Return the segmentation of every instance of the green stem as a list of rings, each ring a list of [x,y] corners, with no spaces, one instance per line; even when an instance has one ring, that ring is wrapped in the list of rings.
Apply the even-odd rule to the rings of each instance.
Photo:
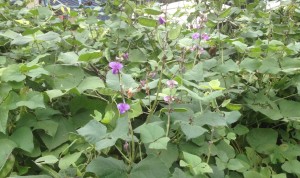
[[[129,164],[131,162],[130,159],[128,159],[126,155],[115,145],[115,147],[123,157]]]
[[[168,117],[167,122],[166,133],[166,137],[168,137],[170,126],[170,116],[171,110],[171,106],[169,103],[168,108]]]
[[[211,145],[213,144],[213,140],[212,142],[214,133],[214,128],[212,128],[211,131],[210,139],[208,149],[208,155],[206,163],[208,164],[211,156]]]
[[[165,67],[165,63],[164,61],[165,55],[162,60],[161,72],[160,75],[158,84],[156,93],[156,97],[154,102],[152,106],[150,107],[151,109],[147,118],[146,123],[150,123],[149,122],[155,111],[158,103],[158,99],[159,95],[158,94],[161,89],[162,80],[164,68]]]

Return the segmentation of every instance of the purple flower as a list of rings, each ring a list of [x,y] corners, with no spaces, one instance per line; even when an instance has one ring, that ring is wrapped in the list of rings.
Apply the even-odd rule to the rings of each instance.
[[[122,114],[129,110],[130,109],[130,105],[129,105],[126,103],[121,103],[117,104],[117,107],[120,113]]]
[[[178,84],[178,82],[174,80],[168,80],[166,83],[168,87],[172,89],[173,88],[175,88]]]
[[[146,80],[141,80],[140,83],[140,84],[143,88],[146,84]]]
[[[164,101],[170,104],[171,103],[174,101],[174,97],[170,96],[166,96],[162,99],[164,99]]]
[[[119,62],[111,62],[110,61],[109,66],[112,70],[113,75],[114,74],[118,74],[119,72],[123,67],[123,65]]]
[[[166,20],[162,17],[160,16],[158,20],[159,21],[159,25],[160,23],[161,25],[166,23]]]
[[[127,53],[125,53],[122,55],[123,59],[127,60],[129,58],[129,54]]]
[[[199,33],[195,33],[192,35],[192,39],[199,39],[200,35]]]
[[[201,35],[201,38],[206,41],[210,39],[209,35],[205,33]]]

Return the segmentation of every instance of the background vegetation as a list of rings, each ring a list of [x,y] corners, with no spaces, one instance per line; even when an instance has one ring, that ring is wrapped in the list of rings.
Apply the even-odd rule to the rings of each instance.
[[[71,10],[64,6],[25,8],[26,2],[17,1],[13,3],[0,0],[0,177],[50,177],[61,178],[65,177],[150,178],[226,177],[231,178],[283,178],[300,176],[300,123],[300,54],[300,11],[299,0],[283,1],[281,6],[275,10],[266,10],[266,2],[257,0],[249,4],[244,0],[234,0],[230,8],[224,10],[222,0],[204,1],[188,7],[179,9],[175,14],[169,14],[156,3],[150,2],[143,4],[125,0],[112,0],[103,5],[104,13],[110,17],[105,21],[99,20],[99,6],[94,9],[82,8]]]

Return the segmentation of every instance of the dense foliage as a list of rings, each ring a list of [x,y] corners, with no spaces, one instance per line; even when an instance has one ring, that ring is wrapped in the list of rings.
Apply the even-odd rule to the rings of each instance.
[[[233,0],[230,8],[222,8],[223,0],[215,0],[198,2],[178,10],[173,14],[165,12],[165,8],[154,2],[137,3],[127,0],[112,0],[103,4],[104,12],[99,13],[100,7],[93,9],[81,7],[75,10],[71,10],[64,6],[27,8],[25,2],[17,1],[13,3],[0,0],[0,177],[11,177],[26,176],[40,178],[44,177],[155,178],[186,178],[190,177],[231,178],[280,178],[300,176],[300,122],[300,11],[299,0],[283,1],[281,6],[274,10],[267,10],[265,2],[257,0],[247,5],[244,0]],[[110,19],[103,21],[98,18],[106,12]]]

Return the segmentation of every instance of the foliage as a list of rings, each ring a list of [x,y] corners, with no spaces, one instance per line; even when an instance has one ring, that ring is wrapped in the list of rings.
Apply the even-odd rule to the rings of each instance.
[[[299,0],[286,1],[277,9],[267,11],[265,2],[257,0],[247,5],[244,0],[234,0],[229,8],[221,8],[224,2],[219,0],[199,2],[178,10],[174,14],[166,13],[160,4],[151,2],[143,4],[125,0],[111,0],[104,4],[104,11],[110,18],[105,21],[99,20],[99,8],[92,9],[81,7],[75,10],[71,10],[64,6],[26,8],[26,2],[13,2],[0,1],[0,177],[83,177],[132,178],[221,177],[240,178],[262,177],[282,178],[299,176],[300,136],[300,91],[300,22],[300,11]]]

